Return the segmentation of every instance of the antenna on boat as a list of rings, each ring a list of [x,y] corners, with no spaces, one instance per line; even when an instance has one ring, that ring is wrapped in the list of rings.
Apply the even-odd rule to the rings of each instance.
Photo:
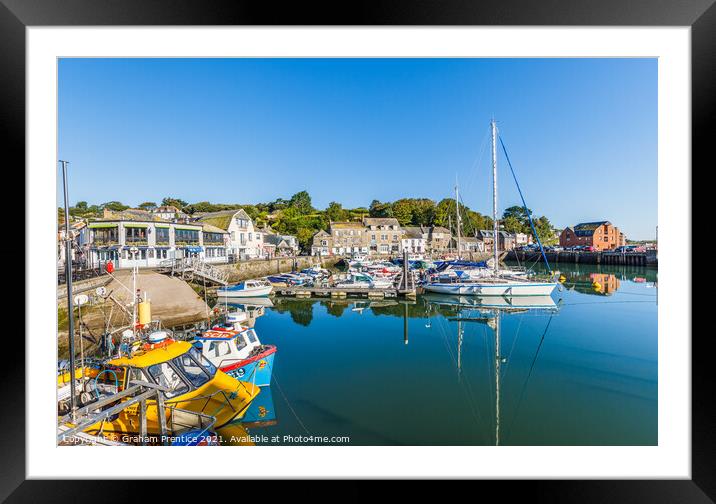
[[[69,215],[68,189],[67,184],[67,161],[59,160],[62,166],[64,199],[65,239],[65,272],[67,291],[67,303],[69,327],[69,332],[68,336],[69,344],[70,370],[70,413],[74,421],[76,410],[75,366],[74,327],[73,299],[72,278],[72,240],[70,232]]]
[[[499,245],[497,211],[497,160],[496,137],[496,123],[493,116],[491,122],[492,144],[492,156],[493,178],[493,239],[494,261],[494,271],[497,275],[499,268],[499,259],[498,261],[499,253],[498,251]]]

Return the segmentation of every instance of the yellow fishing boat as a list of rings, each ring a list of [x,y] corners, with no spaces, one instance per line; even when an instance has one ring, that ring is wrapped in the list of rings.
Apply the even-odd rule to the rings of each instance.
[[[220,428],[232,421],[243,418],[252,400],[260,393],[260,388],[250,383],[239,381],[219,370],[194,347],[188,342],[176,341],[165,336],[161,339],[151,338],[128,356],[107,361],[103,369],[95,378],[95,382],[113,383],[120,392],[132,382],[148,382],[169,389],[162,392],[161,405],[157,405],[157,400],[147,400],[147,435],[161,434],[159,411],[165,416],[165,425],[169,423],[173,409],[184,410],[216,417],[215,428]],[[137,435],[140,430],[139,406],[135,404],[123,410],[113,418],[97,422],[83,431],[89,434],[115,438],[128,435]]]

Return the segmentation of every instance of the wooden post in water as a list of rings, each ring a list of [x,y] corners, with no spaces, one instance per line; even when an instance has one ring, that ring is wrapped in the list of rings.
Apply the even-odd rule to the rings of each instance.
[[[408,346],[408,306],[406,302],[404,305],[404,344]]]
[[[403,287],[405,291],[409,290],[408,279],[409,270],[408,263],[408,251],[404,249],[403,254],[403,281],[404,287]]]

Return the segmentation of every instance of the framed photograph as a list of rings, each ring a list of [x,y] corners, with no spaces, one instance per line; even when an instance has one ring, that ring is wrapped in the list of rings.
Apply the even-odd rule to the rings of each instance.
[[[705,343],[691,335],[691,169],[708,151],[707,123],[714,118],[716,11],[712,1],[621,4],[507,2],[498,7],[457,2],[393,2],[361,7],[353,18],[306,6],[280,11],[234,2],[74,3],[2,1],[3,112],[10,151],[27,167],[25,359],[11,357],[4,388],[14,414],[4,415],[2,498],[49,501],[61,491],[83,501],[106,497],[106,479],[529,479],[551,500],[682,502],[711,502],[715,495],[713,423]]]

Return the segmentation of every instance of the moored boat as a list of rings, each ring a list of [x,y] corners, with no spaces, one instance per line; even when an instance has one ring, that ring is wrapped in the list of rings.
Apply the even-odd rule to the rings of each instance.
[[[243,328],[239,326],[238,330],[234,329],[209,330],[196,338],[193,344],[200,351],[202,355],[223,372],[239,380],[243,380],[261,387],[270,385],[274,359],[277,350],[276,346],[261,344],[253,328]]]
[[[219,297],[236,298],[259,297],[264,297],[269,295],[273,288],[270,282],[263,280],[247,280],[238,284],[216,290]]]
[[[163,424],[170,419],[174,409],[214,416],[216,428],[243,417],[251,402],[260,393],[260,388],[252,383],[240,381],[219,370],[190,343],[163,337],[139,343],[129,355],[109,360],[105,363],[104,368],[95,379],[103,378],[103,383],[114,383],[119,392],[134,382],[148,382],[168,389],[160,392],[162,396],[162,406],[153,399],[147,399],[146,432],[151,435],[161,435],[161,415],[165,416]],[[140,433],[139,415],[135,408],[128,408],[121,411],[115,418],[103,420],[84,429],[87,434],[108,436],[135,435]]]
[[[393,286],[393,278],[387,278],[375,277],[366,273],[352,272],[346,280],[340,281],[335,284],[335,287],[344,288],[366,288],[386,289]]]
[[[443,294],[460,295],[501,296],[541,296],[550,295],[559,283],[552,281],[544,281],[537,278],[528,278],[526,271],[505,269],[500,272],[499,255],[499,247],[500,237],[497,209],[497,152],[496,148],[497,134],[496,122],[491,120],[492,144],[493,206],[493,249],[492,268],[488,268],[486,263],[481,267],[467,271],[463,270],[456,271],[456,275],[436,275],[423,282],[422,286],[425,291]],[[527,207],[518,184],[517,186],[534,235],[537,241],[548,271],[550,271],[540,240],[532,222],[531,214]],[[458,189],[456,185],[457,240],[459,253],[460,247],[460,221]],[[508,157],[507,158],[508,163],[517,182]],[[500,141],[506,154],[505,144]]]

